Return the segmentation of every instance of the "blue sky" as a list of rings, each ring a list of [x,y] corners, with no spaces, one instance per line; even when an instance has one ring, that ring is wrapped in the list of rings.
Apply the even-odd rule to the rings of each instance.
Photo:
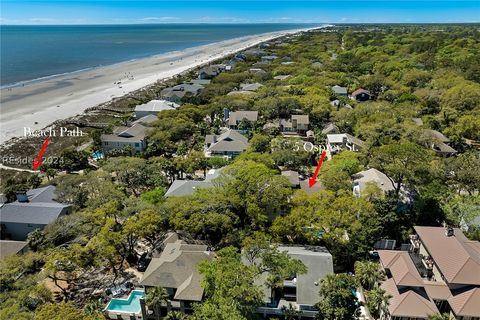
[[[60,1],[24,0],[1,0],[0,24],[104,24],[127,23],[256,23],[292,22],[319,23],[327,22],[340,23],[418,22],[480,22],[480,0],[472,1],[455,0],[451,1],[444,0],[430,1],[426,0],[414,1],[379,0],[369,1],[321,0],[299,1],[266,0],[260,1],[236,0],[218,1],[183,1],[179,0],[161,1],[88,0],[84,1],[66,0]]]

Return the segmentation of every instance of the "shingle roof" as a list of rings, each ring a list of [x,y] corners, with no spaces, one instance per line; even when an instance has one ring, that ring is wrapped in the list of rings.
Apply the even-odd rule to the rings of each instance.
[[[353,181],[359,184],[360,192],[364,191],[366,187],[368,182],[374,182],[379,188],[385,192],[392,190],[394,190],[394,183],[382,172],[374,168],[370,168],[370,169],[359,172],[353,175]]]
[[[440,271],[449,283],[456,284],[480,285],[480,242],[468,240],[458,228],[454,228],[454,236],[446,236],[444,227],[430,227],[416,226],[414,228],[424,246],[433,259]]]
[[[360,94],[365,93],[369,95],[370,95],[370,92],[369,91],[362,88],[360,88],[358,89],[351,93],[353,94],[350,94],[354,97]]]
[[[450,289],[448,288],[446,284],[442,282],[432,281],[424,281],[424,286],[425,290],[430,298],[432,299],[439,300],[447,300],[451,295]]]
[[[234,130],[229,130],[217,137],[216,135],[217,142],[211,144],[207,151],[212,152],[212,151],[221,152],[240,152],[246,150],[248,146],[248,139],[238,132]],[[215,137],[215,136],[208,135],[206,138],[207,142]]]
[[[427,318],[431,315],[438,313],[438,309],[432,301],[411,290],[401,293],[398,290],[393,280],[394,279],[389,279],[382,283],[381,287],[385,290],[387,294],[392,296],[389,301],[388,309],[391,316],[396,317]]]
[[[262,87],[263,87],[263,85],[259,83],[255,83],[249,84],[243,83],[245,84],[240,84],[240,90],[243,91],[255,91]]]
[[[446,143],[450,141],[449,139],[440,132],[436,130],[428,129],[424,129],[424,133],[429,137],[436,140]]]
[[[135,111],[150,111],[159,112],[165,110],[172,110],[179,107],[179,105],[175,103],[169,101],[163,100],[152,100],[144,104],[138,105],[135,107]]]
[[[145,116],[138,119],[131,123],[134,124],[138,124],[147,125],[147,126],[153,123],[158,120],[158,118],[157,116],[152,114],[149,114]]]
[[[64,208],[70,207],[70,205],[59,203],[54,200],[55,196],[54,197],[55,187],[53,186],[49,186],[42,188],[34,189],[27,192],[27,197],[29,198],[29,202],[16,202],[4,204],[0,209],[0,222],[20,223],[41,224],[48,224],[56,220]]]
[[[204,290],[201,284],[203,277],[198,271],[198,264],[204,260],[209,260],[213,258],[213,253],[207,250],[207,246],[199,245],[187,245],[180,240],[173,243],[167,243],[162,253],[159,258],[153,258],[139,283],[145,286],[150,286],[170,288],[177,288],[174,299],[178,300],[197,301],[202,300]]]
[[[345,87],[343,87],[336,85],[332,87],[331,86],[332,91],[337,94],[347,94],[347,88]]]
[[[241,121],[242,119],[246,119],[254,122],[258,120],[258,111],[236,111],[234,112],[230,112],[229,117],[229,125],[236,125],[237,121]]]
[[[296,171],[286,170],[288,171],[283,171],[282,170],[281,175],[287,177],[290,182],[293,186],[299,186],[300,184],[299,175],[297,171]]]
[[[139,123],[135,123],[130,127],[122,126],[114,128],[113,134],[105,134],[101,135],[101,140],[111,142],[131,142],[140,141],[144,139],[146,135],[147,128]]]
[[[457,317],[461,316],[466,317],[478,317],[480,314],[480,288],[477,287],[452,296],[448,300],[448,302]]]
[[[395,282],[396,286],[404,286],[421,287],[423,286],[423,282],[421,277],[411,259],[408,252],[403,251],[385,250],[379,250],[380,261],[385,269],[389,269]]]
[[[295,120],[297,121],[297,124],[303,124],[308,125],[309,123],[309,116],[307,115],[292,115],[291,117],[292,121]]]
[[[212,169],[206,174],[205,180],[201,181],[191,180],[182,180],[176,179],[169,188],[165,194],[165,197],[191,195],[197,190],[201,188],[208,188],[213,186],[212,181],[219,176],[221,171],[223,168],[217,169]]]
[[[28,244],[28,242],[24,241],[3,240],[2,240],[0,240],[0,259],[8,256],[16,254],[26,247]]]

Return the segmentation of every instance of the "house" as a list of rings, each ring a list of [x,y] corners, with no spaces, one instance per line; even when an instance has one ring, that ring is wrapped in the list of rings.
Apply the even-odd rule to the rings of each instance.
[[[387,273],[387,280],[380,285],[391,296],[387,314],[382,315],[384,319],[402,319],[406,318],[427,319],[431,315],[438,313],[448,313],[451,318],[461,320],[467,319],[480,320],[480,242],[468,240],[460,229],[453,228],[414,226],[415,234],[410,236],[410,242],[409,251],[378,250],[382,269]]]
[[[435,153],[439,155],[448,157],[454,155],[458,152],[447,144],[451,141],[440,132],[435,130],[429,129],[425,129],[421,132],[425,141],[426,146],[432,149]]]
[[[102,149],[106,153],[114,149],[123,149],[127,147],[131,147],[131,153],[133,154],[143,152],[147,146],[147,135],[146,137],[147,127],[139,123],[135,123],[130,127],[125,126],[121,126],[114,128],[112,134],[101,134]]]
[[[242,52],[243,55],[248,58],[249,57],[253,57],[257,56],[258,57],[262,56],[266,54],[266,51],[260,48],[250,48],[252,49],[248,49]]]
[[[281,132],[288,134],[292,133],[295,134],[305,135],[308,130],[309,126],[309,116],[307,115],[292,115],[290,120],[281,119],[280,121],[280,125],[279,125]]]
[[[333,123],[326,123],[328,124],[324,125],[321,132],[326,135],[329,134],[341,133],[338,127]]]
[[[220,135],[207,135],[205,139],[205,153],[206,157],[221,156],[231,158],[233,158],[237,156],[248,148],[248,139],[238,132],[230,129]]]
[[[201,93],[204,88],[202,85],[193,83],[184,83],[175,86],[163,89],[160,94],[162,98],[169,101],[179,103],[184,96],[196,96]]]
[[[347,88],[345,87],[343,87],[336,85],[332,87],[331,88],[332,92],[333,90],[334,95],[338,97],[342,96],[347,97],[348,95]]]
[[[233,112],[229,113],[228,121],[228,125],[230,129],[238,129],[238,125],[243,121],[241,120],[247,120],[251,122],[252,123],[256,122],[258,119],[258,111],[237,111]]]
[[[266,55],[261,57],[261,62],[265,64],[269,64],[273,62],[274,60],[278,58],[277,56],[273,55]]]
[[[266,75],[267,73],[266,71],[260,68],[251,68],[250,67],[249,72],[256,75]]]
[[[359,151],[365,146],[365,142],[349,134],[345,133],[341,133],[339,134],[327,134],[327,148],[330,152],[335,153],[344,149],[347,149],[353,151]]]
[[[218,75],[223,71],[225,70],[225,65],[210,65],[208,66],[203,68],[199,70],[198,77],[198,79],[212,79]]]
[[[2,240],[0,240],[0,259],[2,259],[9,256],[15,255],[19,255],[25,253],[28,249],[28,242],[26,241],[3,240]]]
[[[256,283],[264,285],[264,300],[265,304],[257,308],[257,312],[265,317],[270,316],[278,316],[283,314],[282,306],[288,308],[290,304],[296,310],[300,312],[302,319],[306,319],[314,318],[318,311],[313,307],[321,298],[319,292],[319,285],[321,280],[328,274],[333,272],[333,261],[332,256],[325,247],[315,246],[279,246],[278,251],[287,253],[289,257],[299,260],[308,268],[306,274],[293,275],[288,279],[284,279],[282,288],[271,288],[264,284],[269,274],[263,273]]]
[[[144,116],[132,122],[131,125],[132,126],[136,124],[140,124],[146,127],[151,127],[157,120],[158,122],[158,117],[155,115],[150,114],[145,116]]]
[[[45,226],[53,222],[61,216],[68,214],[72,211],[71,205],[59,203],[55,199],[55,186],[49,186],[30,190],[26,192],[17,192],[17,201],[10,203],[5,203],[0,209],[1,238],[10,240],[25,241],[28,234],[36,229],[42,230]]]
[[[289,75],[278,75],[272,78],[275,80],[277,80],[281,81],[285,80],[291,76]]]
[[[165,100],[152,100],[144,104],[135,107],[135,117],[138,119],[148,115],[154,115],[156,116],[160,111],[169,110],[173,110],[179,107],[179,105],[173,102]]]
[[[178,310],[182,312],[188,312],[192,310],[192,304],[203,300],[204,290],[202,286],[203,277],[198,270],[198,264],[202,261],[213,259],[213,252],[208,250],[207,245],[198,245],[188,244],[181,240],[177,240],[173,242],[166,243],[162,252],[159,256],[152,259],[145,272],[139,282],[140,285],[144,286],[147,294],[149,289],[153,287],[161,287],[165,288],[169,296],[169,300],[166,305],[166,309],[171,309]],[[145,301],[141,301],[141,306],[143,319],[148,319],[145,305]]]
[[[314,67],[318,68],[323,66],[323,63],[319,61],[316,61],[312,62],[312,67]]]
[[[283,171],[282,170],[281,175],[286,177],[289,181],[291,184],[293,188],[300,188],[300,181],[299,174],[297,171],[287,170],[288,171]]]
[[[372,96],[371,95],[369,91],[361,88],[360,88],[351,93],[351,99],[353,100],[357,100],[355,101],[361,102],[370,100]]]
[[[203,188],[209,188],[213,186],[213,180],[217,178],[220,175],[222,168],[217,169],[210,169],[206,175],[204,180],[184,180],[176,179],[171,185],[167,191],[164,196],[166,197],[191,195],[197,190]]]
[[[211,80],[209,79],[194,79],[188,82],[190,84],[194,84],[201,85],[203,86],[211,83]]]
[[[355,196],[360,197],[367,187],[369,183],[373,183],[376,185],[385,193],[389,191],[395,190],[395,183],[386,175],[382,172],[374,168],[370,168],[370,169],[358,172],[352,176],[353,180],[353,192]]]
[[[260,88],[264,86],[263,85],[259,83],[254,83],[250,84],[244,83],[245,84],[240,84],[240,90],[243,91],[256,91]]]

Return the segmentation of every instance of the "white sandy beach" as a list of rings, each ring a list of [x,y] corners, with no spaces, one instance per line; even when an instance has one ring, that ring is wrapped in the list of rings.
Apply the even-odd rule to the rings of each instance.
[[[242,37],[192,48],[183,51],[164,54],[133,61],[125,62],[81,72],[73,73],[15,87],[1,89],[0,105],[1,114],[0,125],[0,143],[4,143],[13,137],[21,137],[25,126],[35,129],[41,129],[60,119],[65,119],[83,113],[85,109],[92,107],[141,88],[160,80],[168,78],[184,71],[242,50],[268,40],[305,30],[281,31]],[[114,84],[120,80],[122,84]]]

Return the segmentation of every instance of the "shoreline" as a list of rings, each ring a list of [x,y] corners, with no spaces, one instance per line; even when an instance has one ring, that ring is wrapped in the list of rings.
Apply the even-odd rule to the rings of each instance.
[[[14,87],[5,87],[0,90],[1,96],[0,144],[6,144],[13,138],[23,136],[23,128],[27,126],[34,130],[47,128],[55,122],[82,114],[85,110],[146,87],[160,80],[166,80],[186,71],[190,70],[269,40],[306,31],[322,28],[323,26],[309,28],[278,31],[236,38],[189,48],[179,51],[173,51],[135,60],[130,60],[109,65],[70,73]]]

